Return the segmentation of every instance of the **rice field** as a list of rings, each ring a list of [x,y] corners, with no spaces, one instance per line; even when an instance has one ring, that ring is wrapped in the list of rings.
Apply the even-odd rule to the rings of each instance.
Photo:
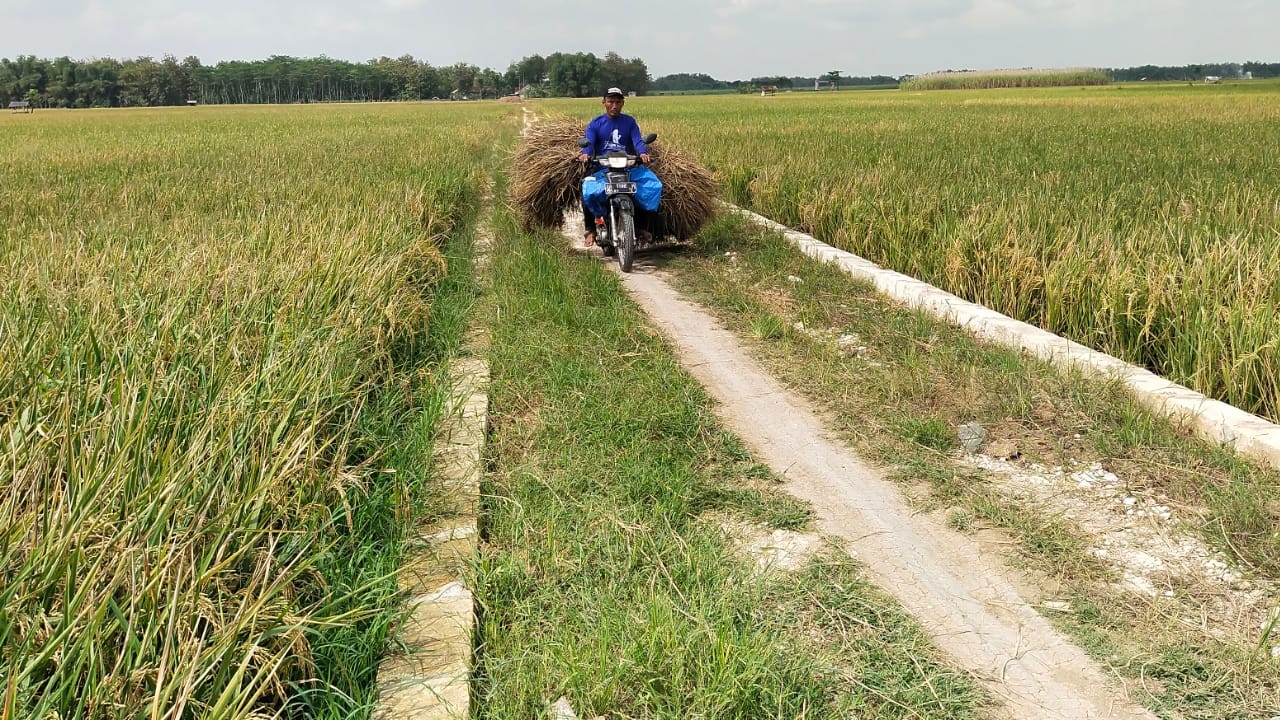
[[[645,98],[628,105],[645,128],[696,152],[724,184],[728,199],[890,268],[915,276],[963,297],[1132,362],[1246,410],[1280,420],[1280,115],[1280,83],[1254,82],[1220,86],[1120,85],[1090,88],[964,91],[937,93],[881,92],[685,99]]]
[[[437,290],[449,264],[445,243],[475,212],[497,138],[515,129],[494,106],[367,105],[48,112],[0,120],[0,458],[0,718],[151,718],[354,717],[368,710],[369,690],[395,604],[396,541],[411,509],[429,513],[430,479],[423,462],[440,401],[431,381],[449,340],[436,323]]]
[[[430,512],[431,481],[422,464],[440,399],[432,390],[454,321],[439,301],[456,233],[472,218],[493,166],[505,166],[521,114],[518,105],[448,103],[47,112],[0,116],[0,671],[0,718],[356,717],[368,711],[369,688],[393,608],[396,543],[408,512]],[[1136,363],[1247,410],[1280,417],[1280,282],[1280,84],[1145,86],[938,93],[878,92],[636,99],[627,109],[674,147],[695,152],[716,174],[729,199],[889,267]],[[548,102],[586,120],[599,105]]]

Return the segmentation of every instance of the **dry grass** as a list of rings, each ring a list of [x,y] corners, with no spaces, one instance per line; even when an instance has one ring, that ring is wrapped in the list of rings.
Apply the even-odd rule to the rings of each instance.
[[[558,119],[544,122],[530,128],[513,154],[513,179],[508,198],[525,228],[560,228],[565,210],[580,208],[583,167],[577,162],[578,150],[577,142],[582,136],[584,124],[577,120]],[[714,203],[719,194],[717,183],[711,173],[690,155],[667,143],[659,143],[650,148],[651,167],[663,181],[664,189],[660,208],[657,215],[659,235],[668,235],[681,239],[692,237],[714,214]]]

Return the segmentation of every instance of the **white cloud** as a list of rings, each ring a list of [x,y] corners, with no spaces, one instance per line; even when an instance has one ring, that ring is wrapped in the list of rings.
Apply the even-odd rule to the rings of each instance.
[[[348,34],[357,35],[365,33],[368,29],[366,24],[359,16],[349,16],[330,11],[320,11],[311,16],[309,20],[309,27],[321,33]]]
[[[714,8],[714,12],[718,17],[726,18],[757,15],[767,13],[772,13],[780,8],[783,4],[772,0],[728,0],[727,4]]]
[[[143,38],[169,39],[190,37],[211,25],[211,19],[202,12],[182,12],[174,15],[143,19],[137,26],[138,35]]]
[[[975,0],[969,10],[961,19],[960,24],[976,30],[988,31],[998,29],[1009,29],[1023,27],[1028,24],[1029,16],[1027,12],[1016,3],[1008,0]]]

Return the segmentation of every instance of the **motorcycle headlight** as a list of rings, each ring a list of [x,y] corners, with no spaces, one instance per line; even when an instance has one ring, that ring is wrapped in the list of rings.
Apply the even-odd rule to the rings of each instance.
[[[628,158],[624,157],[609,157],[608,160],[610,169],[619,169],[626,168],[628,163]]]

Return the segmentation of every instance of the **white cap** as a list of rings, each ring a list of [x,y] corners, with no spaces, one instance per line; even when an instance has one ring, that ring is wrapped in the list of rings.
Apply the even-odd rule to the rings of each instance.
[[[616,87],[610,87],[605,93],[605,97],[613,95],[622,96],[626,96],[620,88]]]

